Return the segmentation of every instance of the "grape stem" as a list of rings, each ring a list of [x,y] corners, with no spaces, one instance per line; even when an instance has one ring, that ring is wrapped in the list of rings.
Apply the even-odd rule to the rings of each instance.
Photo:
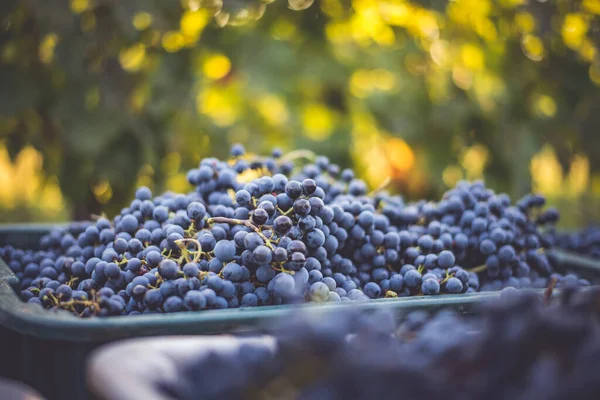
[[[313,152],[309,150],[303,149],[299,149],[301,150],[295,150],[288,153],[283,156],[278,160],[280,164],[290,161],[297,160],[295,159],[303,158],[311,161],[315,159],[317,155]]]
[[[392,181],[390,177],[389,176],[385,178],[385,179],[380,185],[369,193],[371,196],[383,190],[387,187],[389,186]]]
[[[544,292],[543,299],[545,305],[548,306],[553,293],[555,287],[558,281],[556,277],[552,277],[554,278],[551,278],[549,283]]]
[[[290,214],[293,210],[293,208],[288,209],[287,211],[283,211],[282,209],[277,206],[276,207],[278,212],[284,216],[286,216]]]
[[[484,271],[487,270],[487,265],[485,264],[478,266],[471,269],[467,270],[468,272],[479,273]]]
[[[251,229],[259,235],[264,241],[266,246],[273,250],[275,250],[271,243],[269,239],[262,233],[260,229],[249,220],[245,220],[237,219],[222,217],[212,217],[207,220],[208,224],[219,223],[223,223],[233,225],[243,225]],[[264,227],[271,228],[266,226]]]
[[[181,250],[183,259],[187,262],[192,262],[197,263],[200,259],[203,253],[201,245],[199,241],[195,239],[191,238],[185,238],[174,241]],[[187,248],[186,243],[194,243],[197,249],[196,251],[192,251]],[[188,257],[188,255],[192,255],[194,257],[190,260]]]

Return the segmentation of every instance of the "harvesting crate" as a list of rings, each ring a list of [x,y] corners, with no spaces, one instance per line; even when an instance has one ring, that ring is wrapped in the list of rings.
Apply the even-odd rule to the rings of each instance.
[[[146,338],[139,340],[126,340],[106,345],[92,352],[86,364],[86,380],[87,386],[94,397],[103,400],[135,400],[139,399],[168,400],[173,399],[166,393],[159,391],[159,382],[176,382],[180,377],[179,373],[186,365],[204,357],[210,353],[223,354],[231,354],[242,345],[254,346],[276,351],[276,341],[274,337],[263,335],[252,337],[238,337],[231,335],[218,335],[220,336],[186,337],[168,337]],[[152,375],[147,375],[149,370],[153,371]]]
[[[20,382],[14,381],[0,377],[0,399],[21,400],[44,400],[44,398],[36,391]]]
[[[462,313],[472,313],[481,302],[498,296],[498,292],[490,292],[454,295],[418,296],[395,299],[380,299],[362,303],[349,303],[291,306],[272,306],[256,308],[244,308],[168,314],[158,314],[81,319],[66,311],[55,311],[45,310],[35,305],[22,302],[12,286],[17,282],[16,277],[5,263],[0,260],[0,361],[0,375],[20,380],[34,387],[50,400],[57,399],[88,399],[84,381],[84,360],[91,350],[110,341],[135,337],[173,335],[199,335],[246,331],[292,312],[294,308],[316,308],[326,310],[342,307],[352,307],[363,311],[382,310],[391,310],[400,317],[407,312],[417,309],[433,311],[443,308],[452,308]],[[31,225],[0,227],[0,245],[11,244],[16,247],[34,248],[39,238],[49,230],[50,226]],[[580,271],[589,277],[600,277],[600,270],[593,261],[560,253],[556,258],[560,263],[560,269],[570,269]]]

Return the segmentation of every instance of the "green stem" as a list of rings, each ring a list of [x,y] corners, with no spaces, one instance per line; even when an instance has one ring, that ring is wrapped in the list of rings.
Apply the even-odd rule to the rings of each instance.
[[[233,225],[243,225],[251,229],[259,235],[264,241],[266,246],[273,250],[275,250],[271,243],[269,239],[262,233],[260,229],[256,226],[249,220],[245,220],[235,219],[223,217],[214,217],[210,218],[206,221],[210,224],[217,223],[223,223]],[[267,226],[266,226],[266,228],[272,228]]]

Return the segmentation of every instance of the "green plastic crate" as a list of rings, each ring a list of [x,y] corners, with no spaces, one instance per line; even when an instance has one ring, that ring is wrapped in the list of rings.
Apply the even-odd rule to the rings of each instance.
[[[166,314],[158,314],[82,319],[66,311],[50,311],[31,304],[23,303],[11,285],[16,282],[16,277],[5,263],[0,260],[0,374],[23,381],[38,390],[49,399],[83,399],[88,398],[84,383],[84,361],[89,352],[100,345],[115,340],[135,337],[167,335],[209,334],[246,331],[288,314],[296,308],[319,308],[323,310],[346,307],[367,311],[378,310],[391,310],[400,317],[407,312],[417,309],[433,312],[442,308],[452,308],[462,313],[471,313],[484,301],[498,296],[498,292],[490,292],[454,295],[418,296],[394,299],[381,299],[363,303],[349,303],[291,306],[275,306]],[[31,225],[0,227],[0,245],[11,244],[16,247],[35,248],[40,237],[49,230],[50,226]],[[562,269],[582,270],[589,277],[600,277],[600,269],[595,261],[573,257],[562,253],[557,256]]]

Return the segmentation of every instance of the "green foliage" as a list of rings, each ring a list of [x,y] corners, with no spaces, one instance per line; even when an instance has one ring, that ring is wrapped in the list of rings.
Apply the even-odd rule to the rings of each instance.
[[[251,150],[265,152],[274,145],[290,149],[309,147],[347,165],[353,162],[373,186],[392,174],[394,187],[410,196],[437,196],[449,184],[443,173],[452,165],[466,178],[486,177],[492,187],[518,195],[531,189],[530,160],[546,143],[551,145],[564,172],[568,173],[575,155],[589,158],[592,177],[600,171],[600,69],[597,34],[600,2],[534,2],[473,0],[415,1],[323,0],[307,8],[310,2],[280,0],[267,5],[255,0],[231,0],[195,2],[77,0],[67,1],[17,0],[2,2],[0,40],[0,138],[13,157],[30,144],[43,154],[47,176],[56,176],[78,219],[105,209],[114,214],[130,196],[143,166],[151,166],[157,190],[172,186],[162,162],[172,152],[180,153],[182,170],[210,153],[223,157],[232,141],[244,141]],[[471,171],[460,155],[473,145],[487,149],[483,171]],[[413,153],[388,153],[390,140],[396,137],[406,142]],[[111,198],[99,199],[93,188],[107,181],[111,186]],[[414,154],[415,162],[398,169],[394,157]],[[367,168],[381,157],[386,163]]]

